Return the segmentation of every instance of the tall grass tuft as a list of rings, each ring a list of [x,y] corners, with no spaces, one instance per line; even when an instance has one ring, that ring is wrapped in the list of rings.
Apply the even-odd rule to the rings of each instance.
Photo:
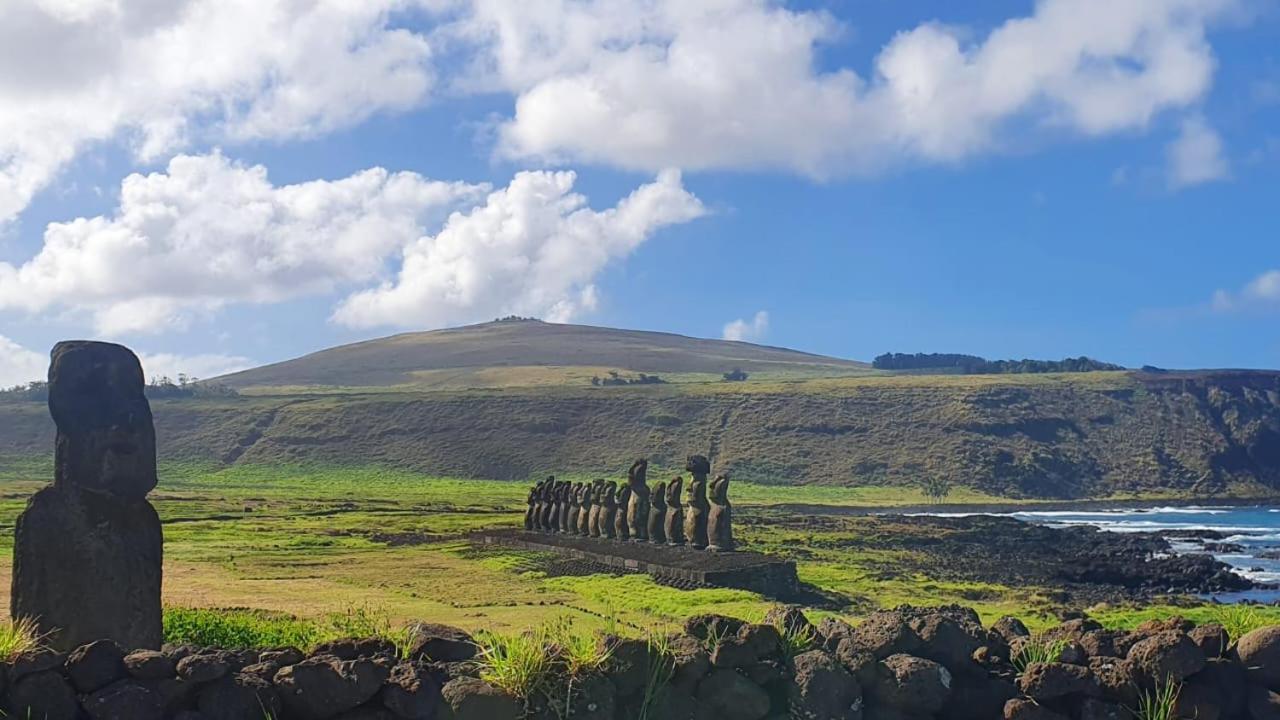
[[[8,662],[25,653],[41,649],[48,636],[40,632],[34,619],[27,617],[22,617],[8,622],[0,623],[0,660]]]
[[[781,649],[788,661],[792,660],[797,656],[814,648],[817,635],[816,630],[810,625],[786,627],[782,622],[776,625],[781,637]]]
[[[1136,720],[1177,720],[1176,708],[1182,687],[1181,683],[1175,682],[1170,679],[1156,682],[1153,689],[1144,689],[1139,693],[1138,707],[1129,709]]]
[[[671,646],[671,637],[664,634],[652,634],[647,638],[648,646],[648,665],[646,669],[646,681],[637,720],[662,720],[651,715],[655,703],[660,699],[663,689],[674,674],[675,658]]]
[[[542,690],[554,665],[554,660],[549,650],[545,628],[519,634],[505,634],[489,632],[481,632],[475,637],[480,649],[479,662],[481,679],[517,697],[527,699],[532,697]]]
[[[1222,626],[1228,633],[1230,641],[1234,642],[1244,635],[1253,630],[1269,625],[1268,620],[1255,608],[1249,605],[1233,604],[1218,606],[1213,613],[1213,620]]]
[[[1011,663],[1020,675],[1031,665],[1041,663],[1057,662],[1068,644],[1066,640],[1051,640],[1038,636],[1032,636],[1012,655]]]

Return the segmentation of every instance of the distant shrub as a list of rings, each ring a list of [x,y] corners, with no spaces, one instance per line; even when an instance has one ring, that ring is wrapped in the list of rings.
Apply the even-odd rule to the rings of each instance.
[[[729,382],[738,382],[747,380],[749,376],[746,372],[739,368],[735,368],[733,371],[724,373],[723,376],[724,381]]]
[[[1095,360],[1084,356],[1053,361],[1031,359],[990,361],[978,356],[947,353],[885,353],[873,359],[873,367],[885,370],[949,370],[965,374],[1026,374],[1047,373],[1113,371],[1124,370],[1122,366]]]
[[[921,483],[921,488],[922,492],[929,501],[933,503],[943,503],[950,492],[952,485],[950,481],[941,478],[931,477],[924,479]]]
[[[153,377],[145,388],[145,395],[151,399],[189,398],[230,397],[238,396],[238,392],[230,386],[201,381],[197,378],[183,374],[179,374],[176,381],[166,376]],[[18,401],[46,402],[48,398],[48,382],[36,381],[6,389],[0,389],[0,401]]]
[[[656,375],[651,375],[644,373],[639,373],[633,377],[627,377],[622,375],[617,371],[609,371],[608,377],[602,378],[598,376],[593,376],[590,383],[594,386],[615,386],[638,385],[666,384],[667,381]]]

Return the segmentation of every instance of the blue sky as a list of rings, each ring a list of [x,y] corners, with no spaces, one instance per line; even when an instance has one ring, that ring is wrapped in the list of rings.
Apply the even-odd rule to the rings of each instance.
[[[552,0],[525,4],[453,0],[379,0],[355,11],[335,4],[20,0],[12,21],[0,31],[0,136],[0,385],[39,376],[50,344],[71,336],[118,340],[140,350],[150,373],[210,374],[394,332],[464,324],[513,313],[584,323],[739,338],[863,360],[886,351],[966,352],[994,358],[1090,356],[1134,366],[1279,368],[1280,10],[1251,0],[1056,0],[977,3]],[[36,50],[62,61],[32,72]]]

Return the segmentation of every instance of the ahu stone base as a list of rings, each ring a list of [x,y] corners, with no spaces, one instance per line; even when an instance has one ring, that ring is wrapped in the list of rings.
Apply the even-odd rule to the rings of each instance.
[[[670,546],[641,542],[519,530],[497,530],[476,533],[472,539],[485,544],[500,545],[530,550],[553,552],[576,559],[617,569],[623,572],[643,572],[665,582],[694,587],[722,587],[749,590],[774,599],[787,599],[796,595],[799,589],[795,562],[758,553],[741,551],[727,552],[713,552],[685,546]]]

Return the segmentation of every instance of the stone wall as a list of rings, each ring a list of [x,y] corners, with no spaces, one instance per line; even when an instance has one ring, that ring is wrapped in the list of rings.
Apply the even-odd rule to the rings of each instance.
[[[239,720],[451,720],[581,719],[586,720],[1097,720],[1133,718],[1143,699],[1166,687],[1178,693],[1174,717],[1202,720],[1273,720],[1280,711],[1280,626],[1257,629],[1234,641],[1219,625],[1196,625],[1177,619],[1148,623],[1135,631],[1110,631],[1087,619],[1071,620],[1032,639],[1021,622],[1008,617],[987,628],[967,608],[899,609],[875,613],[855,627],[830,618],[813,627],[801,612],[781,606],[761,625],[719,616],[695,616],[663,643],[601,635],[597,642],[612,651],[604,670],[569,678],[565,672],[550,674],[540,694],[520,698],[482,681],[474,640],[460,629],[418,624],[403,652],[384,639],[346,640],[321,645],[306,655],[295,649],[242,651],[166,646],[163,651],[126,652],[110,641],[97,641],[65,654],[47,651],[20,656],[4,666],[2,690],[8,717],[54,720]],[[1029,643],[1056,653],[1051,662],[1011,663]]]

